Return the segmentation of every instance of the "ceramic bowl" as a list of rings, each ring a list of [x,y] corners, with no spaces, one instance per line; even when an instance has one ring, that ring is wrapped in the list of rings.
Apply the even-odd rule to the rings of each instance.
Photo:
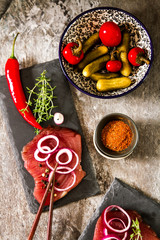
[[[73,19],[68,25],[64,31],[61,37],[59,47],[59,58],[61,67],[67,79],[80,91],[93,97],[102,98],[115,98],[126,94],[132,91],[140,85],[143,81],[147,75],[151,66],[153,55],[152,44],[151,39],[144,25],[135,17],[131,14],[123,10],[115,8],[107,7],[102,7],[98,8],[91,9],[82,13]],[[106,92],[98,92],[96,89],[96,82],[90,79],[83,76],[81,72],[75,71],[75,66],[71,65],[64,59],[62,55],[62,51],[64,47],[67,43],[75,41],[78,38],[83,42],[87,39],[94,33],[99,31],[101,25],[107,21],[112,21],[116,23],[120,26],[124,25],[127,26],[130,32],[130,48],[137,46],[143,48],[147,52],[147,56],[150,61],[150,65],[144,64],[138,68],[134,67],[131,75],[130,76],[131,80],[133,80],[133,84],[126,88],[114,91]]]
[[[102,118],[97,125],[95,130],[94,133],[93,139],[94,145],[97,151],[104,157],[109,159],[116,160],[122,159],[127,157],[132,153],[136,146],[138,141],[138,131],[136,126],[134,122],[131,118],[126,115],[119,113],[113,113],[108,115],[107,115]],[[102,130],[108,122],[112,121],[113,120],[121,120],[125,123],[128,124],[131,130],[133,135],[131,144],[124,150],[119,152],[113,151],[105,147],[102,142],[101,137]]]

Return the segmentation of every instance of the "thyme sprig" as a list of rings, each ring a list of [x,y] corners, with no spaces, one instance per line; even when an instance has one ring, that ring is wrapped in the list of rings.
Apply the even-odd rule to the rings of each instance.
[[[140,228],[138,219],[136,217],[136,220],[132,220],[132,224],[131,227],[133,232],[130,236],[130,240],[142,240],[142,237]]]
[[[53,116],[52,112],[53,108],[58,107],[54,105],[53,99],[56,98],[56,97],[53,92],[56,87],[57,86],[52,87],[49,82],[51,81],[51,79],[46,77],[46,70],[44,70],[39,78],[36,79],[37,82],[32,89],[27,88],[29,95],[26,108],[25,108],[21,110],[25,115],[25,111],[27,111],[27,107],[30,106],[34,105],[33,113],[36,120],[39,123],[49,120],[53,117]],[[32,97],[34,102],[34,104],[33,104],[31,99]],[[36,133],[38,133],[38,129],[34,129],[36,130]],[[34,98],[33,97],[33,95],[36,96],[36,98]]]

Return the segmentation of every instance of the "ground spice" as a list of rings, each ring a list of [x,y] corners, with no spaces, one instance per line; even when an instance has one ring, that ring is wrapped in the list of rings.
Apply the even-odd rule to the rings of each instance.
[[[114,151],[121,151],[127,148],[130,144],[132,140],[132,132],[130,128],[127,124],[120,120],[113,120],[106,124],[107,125],[103,128],[101,136],[104,146]]]

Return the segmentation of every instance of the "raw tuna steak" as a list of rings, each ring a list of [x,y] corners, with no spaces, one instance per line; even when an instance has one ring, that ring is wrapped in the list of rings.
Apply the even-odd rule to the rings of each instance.
[[[23,147],[22,154],[22,158],[24,161],[24,166],[33,177],[35,182],[35,186],[33,195],[38,202],[41,203],[48,181],[49,174],[51,170],[47,166],[46,162],[40,162],[36,161],[34,157],[34,153],[37,148],[37,144],[39,140],[43,137],[49,135],[53,135],[59,138],[59,144],[58,149],[64,148],[71,149],[78,155],[78,164],[74,172],[76,176],[76,180],[74,184],[70,189],[63,191],[55,191],[54,196],[54,202],[65,196],[70,190],[74,188],[79,184],[86,174],[82,169],[80,164],[81,160],[81,153],[82,149],[81,142],[81,136],[73,130],[67,128],[55,127],[47,127],[49,128],[42,129],[40,133],[33,138],[33,140]],[[65,174],[55,173],[55,187],[63,189],[70,186],[73,180],[73,174],[69,173],[70,174]],[[44,144],[47,145],[52,149],[56,143],[52,139],[48,139]],[[72,168],[76,160],[75,154],[73,154],[72,162],[68,163],[67,167]],[[55,164],[54,153],[50,158],[48,162],[54,167]],[[47,197],[45,205],[49,205],[50,197],[50,192]],[[63,154],[61,160],[63,163]],[[42,154],[41,154],[40,158],[43,157]]]

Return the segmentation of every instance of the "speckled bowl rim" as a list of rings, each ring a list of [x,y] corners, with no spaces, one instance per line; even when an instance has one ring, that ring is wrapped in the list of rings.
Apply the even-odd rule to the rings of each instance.
[[[153,46],[151,38],[146,28],[142,22],[136,17],[132,14],[124,10],[119,8],[109,7],[96,7],[98,8],[93,8],[83,12],[75,17],[68,25],[65,29],[60,39],[59,48],[59,53],[58,51],[59,56],[59,60],[61,68],[65,76],[70,83],[77,89],[85,94],[89,95],[89,96],[97,98],[108,99],[120,97],[125,95],[131,92],[141,85],[148,74],[152,64],[153,60]],[[100,10],[115,10],[120,11],[130,16],[136,20],[142,27],[146,32],[148,36],[150,41],[151,51],[151,57],[150,64],[146,72],[146,73],[139,83],[133,88],[129,90],[128,91],[118,95],[106,96],[98,96],[88,92],[84,90],[79,87],[71,80],[63,66],[62,60],[61,57],[61,48],[64,36],[72,24],[79,18],[85,14],[93,11]]]
[[[101,118],[99,122],[97,123],[93,136],[93,141],[95,148],[99,154],[108,159],[114,160],[118,160],[126,158],[130,155],[131,155],[134,150],[136,147],[138,143],[139,139],[139,133],[136,125],[134,121],[127,115],[122,113],[119,113],[115,112],[117,113],[112,113],[108,114]],[[114,156],[110,154],[108,154],[104,152],[99,148],[97,143],[96,142],[96,132],[99,125],[103,120],[110,117],[111,115],[111,117],[118,116],[124,118],[130,121],[134,128],[136,133],[136,138],[134,139],[136,139],[135,143],[130,151],[126,153],[123,153],[118,156],[119,155],[115,156]]]

